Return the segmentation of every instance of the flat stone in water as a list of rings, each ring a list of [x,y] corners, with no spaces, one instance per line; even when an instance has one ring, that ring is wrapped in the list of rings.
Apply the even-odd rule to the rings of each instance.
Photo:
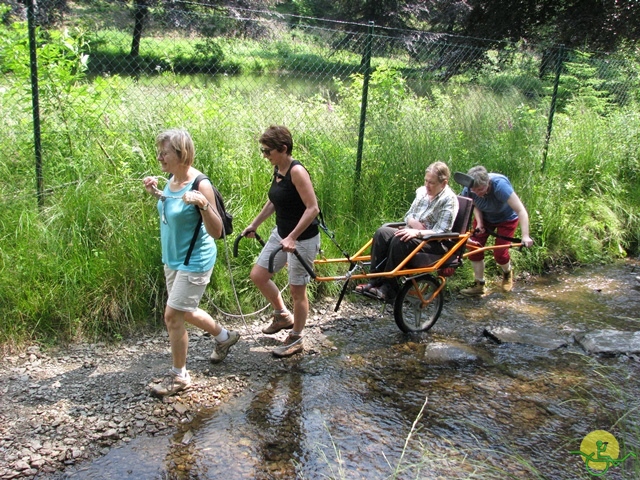
[[[640,353],[640,332],[631,332],[606,329],[587,333],[576,337],[576,341],[583,349],[589,353],[606,354]]]
[[[568,345],[568,339],[560,337],[557,333],[545,328],[528,327],[524,329],[515,330],[508,327],[500,327],[492,328],[488,327],[484,329],[484,335],[500,343],[514,343],[532,345],[548,349],[557,349]]]
[[[473,348],[467,345],[450,342],[433,342],[426,346],[424,354],[424,360],[431,364],[464,363],[474,363],[485,362],[489,360],[487,352],[480,352]]]

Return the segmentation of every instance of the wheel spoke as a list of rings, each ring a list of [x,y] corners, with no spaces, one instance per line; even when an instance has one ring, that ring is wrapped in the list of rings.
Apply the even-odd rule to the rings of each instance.
[[[439,284],[432,278],[428,276],[422,276],[409,279],[402,288],[396,301],[394,312],[394,316],[397,324],[401,330],[407,333],[425,331],[432,327],[441,312],[443,300],[438,289]]]

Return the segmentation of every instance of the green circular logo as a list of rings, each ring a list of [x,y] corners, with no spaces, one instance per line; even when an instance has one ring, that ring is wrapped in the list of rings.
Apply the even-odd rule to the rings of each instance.
[[[608,469],[612,460],[617,460],[620,452],[619,444],[615,437],[609,432],[602,430],[597,430],[591,432],[585,436],[580,445],[580,451],[585,454],[584,459],[589,469],[593,470],[602,471]]]

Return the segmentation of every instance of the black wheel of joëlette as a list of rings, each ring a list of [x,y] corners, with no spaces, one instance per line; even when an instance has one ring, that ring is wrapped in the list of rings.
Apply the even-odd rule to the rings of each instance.
[[[443,296],[441,291],[434,295],[438,291],[439,283],[436,279],[428,275],[419,276],[408,278],[402,287],[396,298],[394,306],[394,317],[397,325],[404,333],[414,333],[427,331],[435,324],[439,317],[443,306]]]

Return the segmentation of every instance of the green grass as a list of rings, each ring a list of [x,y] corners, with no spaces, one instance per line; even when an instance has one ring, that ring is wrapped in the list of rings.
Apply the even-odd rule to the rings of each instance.
[[[239,233],[263,206],[272,171],[258,152],[257,137],[270,123],[288,124],[294,135],[294,154],[310,171],[323,213],[340,246],[353,254],[381,223],[403,217],[429,163],[442,159],[455,171],[465,171],[476,163],[508,176],[529,211],[535,247],[512,255],[517,269],[540,272],[556,264],[604,261],[638,251],[640,233],[640,123],[637,108],[613,109],[603,116],[576,98],[557,114],[545,171],[541,161],[547,118],[545,100],[528,94],[523,88],[508,88],[509,79],[520,78],[522,72],[502,76],[494,82],[431,84],[428,96],[416,96],[399,69],[388,66],[401,60],[378,61],[370,85],[360,184],[355,183],[362,77],[334,75],[334,62],[347,72],[360,60],[344,52],[327,52],[303,35],[290,35],[277,42],[218,40],[225,62],[242,66],[242,71],[272,71],[287,65],[303,70],[327,68],[325,76],[300,91],[288,88],[277,75],[224,77],[176,75],[170,68],[137,78],[116,74],[85,77],[82,55],[88,45],[105,55],[122,56],[127,50],[127,36],[115,31],[100,31],[106,42],[94,45],[71,35],[53,35],[42,58],[41,103],[43,114],[43,175],[46,192],[44,209],[36,207],[28,72],[4,54],[0,91],[0,147],[5,154],[0,166],[2,191],[0,217],[0,342],[71,341],[81,338],[118,338],[144,328],[161,326],[164,293],[155,202],[142,190],[142,177],[159,173],[153,140],[160,129],[185,126],[196,140],[196,167],[207,173],[223,194]],[[247,277],[259,248],[255,242],[243,240],[240,257],[227,260],[222,242],[209,296],[212,303],[231,313],[254,311],[265,303]],[[168,48],[168,39],[147,38],[144,50],[182,59],[187,63],[196,50],[185,39]],[[312,297],[337,292],[339,284],[312,284]],[[326,256],[341,256],[340,250],[324,235],[323,246]],[[3,46],[23,42],[18,30],[6,33]],[[470,274],[465,268],[451,281],[453,286]],[[19,48],[13,58],[29,58]],[[270,223],[258,232],[266,238]]]

